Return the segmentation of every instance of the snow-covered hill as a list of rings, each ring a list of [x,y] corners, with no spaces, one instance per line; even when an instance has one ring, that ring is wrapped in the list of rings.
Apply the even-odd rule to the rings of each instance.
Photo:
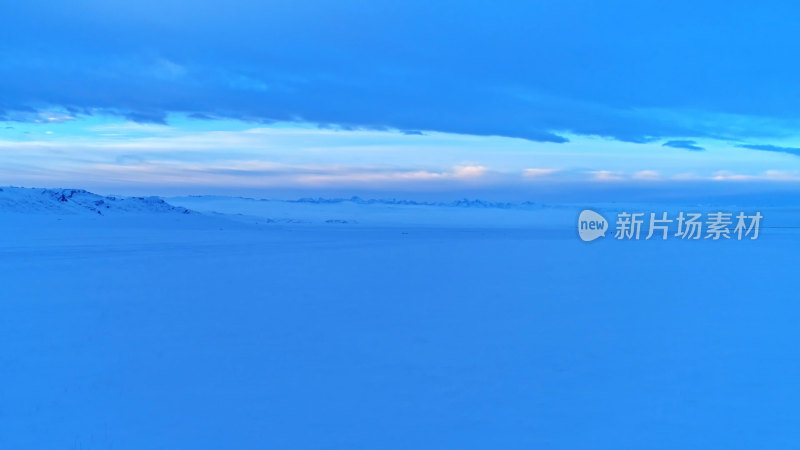
[[[103,196],[78,189],[42,189],[11,187],[1,187],[0,192],[0,213],[40,213],[73,214],[108,215],[132,213],[153,213],[188,214],[192,212],[188,209],[171,205],[158,197],[129,197]]]

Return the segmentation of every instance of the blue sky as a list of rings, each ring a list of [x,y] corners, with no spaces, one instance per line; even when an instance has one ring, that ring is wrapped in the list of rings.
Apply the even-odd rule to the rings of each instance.
[[[44,1],[10,3],[0,19],[0,148],[0,175],[10,184],[59,186],[84,184],[134,189],[152,186],[248,187],[415,186],[427,189],[442,185],[518,185],[567,182],[763,182],[794,183],[800,180],[800,85],[797,81],[799,45],[795,29],[800,6],[788,2],[618,1],[507,2],[195,1],[160,0],[117,3],[80,0],[71,3]]]

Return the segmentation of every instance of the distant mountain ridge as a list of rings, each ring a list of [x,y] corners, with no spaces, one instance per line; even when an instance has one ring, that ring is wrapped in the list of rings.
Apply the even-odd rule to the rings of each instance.
[[[11,187],[0,187],[0,212],[25,213],[91,214],[102,215],[149,213],[187,214],[193,212],[188,209],[171,205],[159,197],[137,197],[103,196],[80,189],[46,189]]]
[[[349,198],[339,198],[307,197],[291,200],[267,199],[260,199],[249,197],[235,197],[204,195],[187,196],[187,198],[208,199],[227,198],[259,202],[300,203],[315,204],[332,204],[349,203],[361,205],[370,205],[374,204],[385,205],[426,206],[449,207],[476,208],[522,209],[531,208],[539,208],[547,206],[543,204],[530,201],[519,202],[515,203],[509,202],[498,202],[464,198],[459,200],[433,202],[435,201],[425,201],[405,200],[393,198],[389,199],[377,199],[373,198],[365,199],[358,196],[354,196]]]

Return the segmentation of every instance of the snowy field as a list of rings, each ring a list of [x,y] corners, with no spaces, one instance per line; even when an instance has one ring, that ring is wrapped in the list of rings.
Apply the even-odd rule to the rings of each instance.
[[[149,198],[104,198],[84,192],[2,189],[0,203],[0,449],[10,449],[716,449],[795,448],[800,441],[798,323],[797,267],[800,215],[790,204],[760,209],[765,218],[758,241],[616,241],[610,236],[588,244],[577,239],[576,219],[585,206],[610,215],[626,208],[660,212],[659,205],[587,205],[520,203],[335,200],[271,201],[219,197]],[[712,205],[735,213],[753,205]],[[669,204],[662,208],[675,212],[685,205]]]

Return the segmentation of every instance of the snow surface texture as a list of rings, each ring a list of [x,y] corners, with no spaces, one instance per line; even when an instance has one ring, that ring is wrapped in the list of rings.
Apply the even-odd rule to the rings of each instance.
[[[758,241],[579,241],[574,222],[583,205],[416,204],[391,201],[266,201],[213,197],[173,199],[109,199],[84,192],[2,188],[0,204],[0,449],[561,449],[792,448],[799,442],[800,354],[794,350],[800,319],[795,275],[798,243],[796,207],[776,206],[763,210],[765,226]],[[657,205],[594,205],[600,212],[631,208],[654,210]]]

